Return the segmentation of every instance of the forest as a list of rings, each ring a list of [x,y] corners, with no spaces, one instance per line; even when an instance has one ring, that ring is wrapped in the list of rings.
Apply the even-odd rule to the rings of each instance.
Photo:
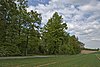
[[[74,35],[70,35],[70,33],[66,32],[68,28],[67,23],[64,23],[63,20],[62,16],[60,16],[56,11],[50,19],[48,19],[48,21],[42,28],[42,18],[41,14],[34,10],[32,10],[29,12],[27,12],[26,8],[28,8],[27,1],[25,0],[0,0],[0,56],[23,56],[36,54],[43,55],[68,55],[79,54],[81,50],[81,49],[80,45],[84,44],[77,39],[79,38]]]

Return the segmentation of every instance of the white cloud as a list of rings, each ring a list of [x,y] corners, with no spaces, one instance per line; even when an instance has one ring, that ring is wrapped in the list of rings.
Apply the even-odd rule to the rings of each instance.
[[[93,6],[91,5],[85,5],[81,7],[80,6],[81,10],[86,11],[94,9],[93,8]]]
[[[42,22],[43,24],[47,24],[46,23],[51,16],[52,18],[52,16],[54,12],[58,12],[61,16],[62,15],[64,22],[66,22],[68,25],[68,29],[69,27],[68,31],[72,34],[74,34],[80,37],[78,38],[83,42],[87,44],[90,44],[90,42],[94,39],[90,39],[94,37],[97,38],[100,34],[100,30],[99,32],[100,28],[100,7],[99,9],[100,5],[100,2],[97,0],[52,0],[48,3],[50,4],[45,5],[41,4],[38,4],[38,6],[28,6],[30,7],[26,9],[29,10],[27,11],[34,10],[42,14],[42,20],[43,18]],[[92,47],[90,45],[88,46]]]
[[[94,38],[90,40],[100,41],[100,38]]]

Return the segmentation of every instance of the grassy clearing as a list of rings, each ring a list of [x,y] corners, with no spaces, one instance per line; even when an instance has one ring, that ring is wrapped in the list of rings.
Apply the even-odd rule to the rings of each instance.
[[[58,55],[53,57],[45,58],[34,58],[20,59],[12,59],[6,60],[8,59],[4,60],[0,60],[0,67],[100,67],[100,60],[98,60],[98,57],[97,59],[96,54],[85,54],[87,55],[83,54],[78,54],[80,55],[65,56],[67,55]],[[100,56],[100,54],[97,54],[97,56]]]

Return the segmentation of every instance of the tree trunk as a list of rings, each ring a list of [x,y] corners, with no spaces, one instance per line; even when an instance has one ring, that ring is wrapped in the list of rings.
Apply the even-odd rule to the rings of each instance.
[[[26,45],[25,56],[27,56],[27,50],[28,46],[27,48],[28,44],[28,36],[27,34]]]

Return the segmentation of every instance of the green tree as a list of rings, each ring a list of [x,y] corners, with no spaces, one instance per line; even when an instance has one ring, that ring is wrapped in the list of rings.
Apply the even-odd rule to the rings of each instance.
[[[26,19],[24,24],[23,25],[23,33],[24,33],[26,38],[25,43],[26,41],[26,48],[25,46],[26,49],[26,53],[28,50],[28,53],[39,53],[40,37],[40,33],[39,32],[40,28],[41,20],[42,19],[40,14],[36,13],[38,12],[30,11],[32,12],[28,12],[28,15],[29,17],[26,16]],[[24,17],[24,19],[25,19],[25,18]],[[27,56],[27,53],[26,54]]]
[[[41,43],[42,48],[41,49],[42,53],[47,54],[76,54],[80,53],[80,42],[77,40],[79,39],[74,36],[76,35],[72,35],[72,36],[68,33],[66,32],[67,28],[67,24],[65,23],[63,23],[63,21],[62,16],[59,16],[57,12],[55,12],[52,18],[49,19],[47,23],[44,27],[42,31],[42,45]]]
[[[38,47],[36,46],[39,46],[40,33],[39,33],[41,21],[41,15],[36,12],[33,11],[29,12],[26,11],[27,5],[26,3],[28,2],[25,0],[0,0],[0,56],[18,55],[20,54],[21,55],[27,55],[27,53],[31,53],[35,52],[34,53],[39,51]],[[37,51],[36,49],[37,47]]]
[[[16,55],[20,53],[19,49],[18,51],[18,46],[17,48],[15,43],[16,29],[16,21],[17,9],[16,5],[15,0],[0,0],[0,40],[1,38],[0,42],[1,40],[0,45],[1,50],[5,51],[3,52],[1,51],[0,53],[6,56],[9,55]],[[14,48],[16,49],[13,49]]]
[[[74,36],[76,35],[73,35],[69,37],[69,41],[68,45],[70,48],[70,52],[71,50],[70,54],[76,54],[80,53],[80,49],[81,51],[80,47],[81,43],[80,45],[80,41],[77,40],[79,39]]]
[[[67,24],[65,23],[63,23],[62,16],[59,16],[57,12],[55,12],[52,18],[48,20],[47,24],[44,26],[42,36],[43,34],[43,45],[42,45],[45,49],[44,50],[44,54],[46,52],[48,54],[59,54],[61,51],[61,47],[64,45],[64,41],[65,31],[67,28]]]

